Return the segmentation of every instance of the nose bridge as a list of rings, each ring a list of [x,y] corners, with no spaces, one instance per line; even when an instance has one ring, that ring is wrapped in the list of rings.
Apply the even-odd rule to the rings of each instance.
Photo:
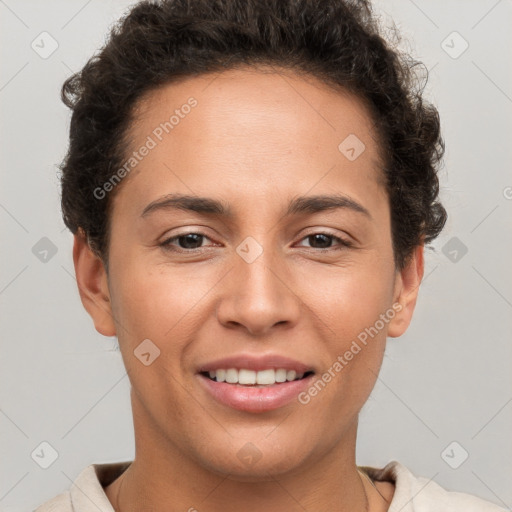
[[[283,290],[280,290],[282,284],[276,276],[281,266],[278,261],[275,255],[276,249],[271,246],[270,236],[265,243],[265,249],[254,237],[247,237],[236,249],[239,259],[235,264],[236,268],[234,272],[240,276],[241,291],[246,290],[247,294],[251,294],[255,296],[259,295],[267,300],[273,299]]]
[[[252,334],[263,334],[277,324],[293,324],[298,320],[300,307],[299,302],[286,281],[289,275],[287,268],[279,256],[279,249],[271,246],[271,235],[259,237],[265,243],[261,243],[254,237],[250,236],[245,238],[237,247],[233,262],[234,268],[230,275],[230,281],[229,292],[223,296],[217,312],[219,321],[226,326],[242,325]]]

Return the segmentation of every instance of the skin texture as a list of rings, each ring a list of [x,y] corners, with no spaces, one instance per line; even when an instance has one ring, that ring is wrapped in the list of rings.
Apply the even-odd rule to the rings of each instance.
[[[125,473],[105,490],[113,505],[121,484],[117,511],[149,510],[270,511],[364,511],[367,491],[370,512],[387,510],[388,504],[356,471],[355,454],[358,414],[373,389],[385,350],[386,338],[401,336],[410,323],[423,273],[423,246],[418,246],[406,268],[399,272],[394,267],[388,199],[381,177],[379,150],[368,111],[357,97],[329,89],[319,81],[282,70],[241,69],[191,78],[153,91],[139,103],[131,131],[131,146],[137,150],[160,123],[193,96],[199,102],[120,184],[113,202],[108,275],[81,235],[75,235],[74,261],[81,298],[97,329],[106,336],[117,335],[123,360],[130,378],[136,449],[135,461]],[[241,353],[285,355],[313,366],[317,377],[324,373],[361,333],[397,302],[402,308],[307,406],[294,401],[276,410],[259,413],[240,412],[217,402],[200,385],[197,368],[208,361]],[[233,218],[169,209],[141,217],[142,210],[153,201],[173,192],[221,199],[233,209]],[[367,209],[372,218],[346,208],[286,216],[285,211],[292,197],[335,193],[346,195]],[[174,235],[202,232],[202,249],[165,250],[160,244]],[[348,160],[337,147],[350,134],[356,134],[367,148],[355,161]],[[132,352],[146,338],[160,348],[160,356],[147,367]],[[250,235],[264,248],[261,256],[248,264],[235,250]],[[343,247],[333,238],[327,251],[307,235],[325,232],[352,242],[354,247]],[[236,453],[250,441],[262,455],[255,465],[243,464]],[[390,502],[394,489],[393,484],[378,483],[379,490]],[[182,248],[176,238],[171,247]]]

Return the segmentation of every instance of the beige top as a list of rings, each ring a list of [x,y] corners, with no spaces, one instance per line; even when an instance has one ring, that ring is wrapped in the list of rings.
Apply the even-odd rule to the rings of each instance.
[[[360,470],[366,473],[373,480],[394,482],[395,492],[388,512],[507,512],[506,509],[467,493],[449,491],[427,478],[414,476],[406,467],[396,461],[391,461],[382,469],[365,466],[359,466]],[[34,512],[115,512],[103,489],[121,475],[132,461],[103,464],[92,464],[83,469],[74,482],[70,490],[60,494],[37,508]]]

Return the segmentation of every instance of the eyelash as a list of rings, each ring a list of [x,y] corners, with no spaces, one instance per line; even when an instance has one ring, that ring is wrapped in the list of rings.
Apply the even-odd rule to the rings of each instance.
[[[173,246],[171,242],[191,234],[201,236],[209,240],[209,237],[203,233],[199,232],[185,232],[169,238],[160,244],[165,250],[184,253],[193,253],[196,251],[201,251],[205,247],[201,247],[190,249],[185,249]],[[328,237],[339,243],[339,247],[317,248],[310,248],[318,252],[323,252],[337,250],[341,250],[353,247],[352,243],[344,239],[327,232],[314,232],[303,237],[300,241],[301,241],[315,235],[323,235]]]

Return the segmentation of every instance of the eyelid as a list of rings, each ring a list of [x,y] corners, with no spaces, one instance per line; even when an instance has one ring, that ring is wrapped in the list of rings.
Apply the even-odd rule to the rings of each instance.
[[[331,232],[328,229],[316,228],[310,232],[303,235],[299,240],[300,242],[309,237],[318,234],[322,234],[330,237],[339,242],[339,246],[344,247],[353,247],[354,243],[347,238]],[[337,248],[335,247],[330,247],[326,248],[310,248],[319,252],[323,251],[334,250]]]
[[[314,252],[331,251],[341,248],[348,248],[354,246],[353,242],[342,236],[332,233],[329,229],[316,228],[310,232],[303,234],[298,241],[299,243],[311,236],[319,234],[325,235],[330,237],[334,240],[338,242],[338,246],[333,246],[325,248],[311,248]],[[189,229],[178,233],[166,238],[159,244],[166,249],[184,253],[193,253],[197,251],[201,251],[208,248],[209,246],[193,248],[191,249],[185,249],[175,246],[171,242],[181,237],[189,234],[193,234],[201,236],[206,239],[213,241],[208,235],[200,231],[195,231],[190,228]],[[219,246],[216,242],[214,246]],[[169,249],[170,246],[174,249]]]
[[[180,237],[185,236],[191,234],[199,235],[208,240],[213,241],[212,238],[203,232],[193,230],[189,228],[189,229],[182,232],[178,232],[178,233],[171,236],[167,236],[163,241],[158,244],[164,248],[169,247],[173,247],[176,251],[181,252],[188,252],[190,253],[194,251],[203,250],[208,247],[208,246],[191,249],[184,249],[177,246],[172,245],[171,242],[174,241]]]

